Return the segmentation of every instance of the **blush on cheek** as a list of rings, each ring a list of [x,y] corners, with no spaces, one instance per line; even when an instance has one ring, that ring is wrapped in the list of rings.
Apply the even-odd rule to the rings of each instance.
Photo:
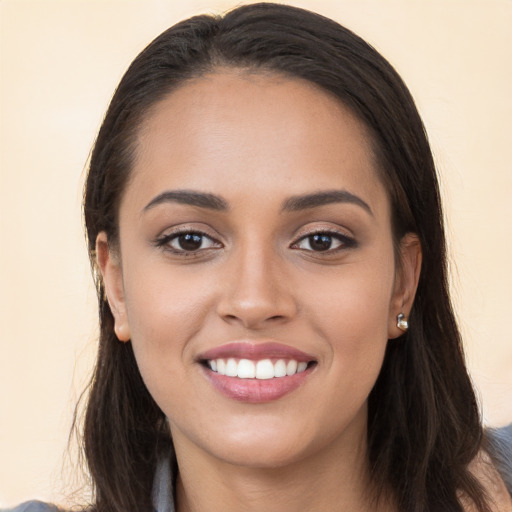
[[[353,288],[346,283],[343,287],[343,292],[334,294],[326,300],[318,303],[322,309],[322,324],[331,331],[337,331],[356,343],[369,336],[377,339],[383,335],[387,337],[389,309],[390,302],[388,292],[384,289],[385,294],[375,286],[364,290],[356,284]]]

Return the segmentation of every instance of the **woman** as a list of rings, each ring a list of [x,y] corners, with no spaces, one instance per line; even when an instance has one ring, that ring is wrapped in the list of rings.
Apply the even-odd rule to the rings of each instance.
[[[332,21],[303,10],[267,3],[238,8],[221,18],[203,16],[184,21],[160,35],[131,65],[114,95],[92,153],[84,204],[90,255],[97,278],[101,328],[98,361],[88,401],[83,440],[96,495],[91,510],[262,510],[483,511],[512,509],[505,487],[483,450],[480,420],[447,290],[444,235],[436,174],[424,129],[408,90],[391,66],[361,39]]]

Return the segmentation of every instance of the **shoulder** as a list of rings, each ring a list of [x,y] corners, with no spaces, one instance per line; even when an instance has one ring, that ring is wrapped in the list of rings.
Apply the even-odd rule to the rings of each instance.
[[[506,485],[503,476],[497,468],[493,459],[488,452],[482,449],[472,462],[469,467],[472,473],[483,487],[487,495],[491,500],[490,504],[492,512],[512,512],[512,498]],[[471,504],[461,501],[465,504],[464,510],[467,512],[473,512],[474,508]]]
[[[485,449],[488,453],[497,469],[500,473],[511,495],[512,495],[512,424],[498,429],[486,429],[485,434]]]
[[[0,509],[0,512],[59,512],[60,510],[54,505],[49,504],[39,501],[29,501],[15,507],[16,508],[4,509]]]

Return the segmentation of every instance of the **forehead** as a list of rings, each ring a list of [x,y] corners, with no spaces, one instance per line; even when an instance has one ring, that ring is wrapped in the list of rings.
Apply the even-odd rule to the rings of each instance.
[[[258,74],[227,69],[188,82],[170,94],[151,109],[140,128],[130,189],[132,194],[151,196],[162,192],[164,188],[194,188],[229,196],[232,192],[240,196],[261,193],[270,200],[273,192],[286,190],[289,195],[300,194],[316,189],[348,188],[368,194],[378,193],[382,195],[383,187],[378,176],[371,148],[371,140],[366,128],[341,101],[306,81],[273,74]]]

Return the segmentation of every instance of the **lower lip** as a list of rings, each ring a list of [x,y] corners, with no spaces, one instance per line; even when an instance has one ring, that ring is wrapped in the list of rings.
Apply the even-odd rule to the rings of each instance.
[[[229,398],[242,402],[251,403],[261,403],[274,401],[290,393],[302,385],[309,376],[313,368],[308,368],[304,371],[290,376],[267,379],[243,379],[221,375],[207,368],[203,368],[207,377],[216,389]]]

